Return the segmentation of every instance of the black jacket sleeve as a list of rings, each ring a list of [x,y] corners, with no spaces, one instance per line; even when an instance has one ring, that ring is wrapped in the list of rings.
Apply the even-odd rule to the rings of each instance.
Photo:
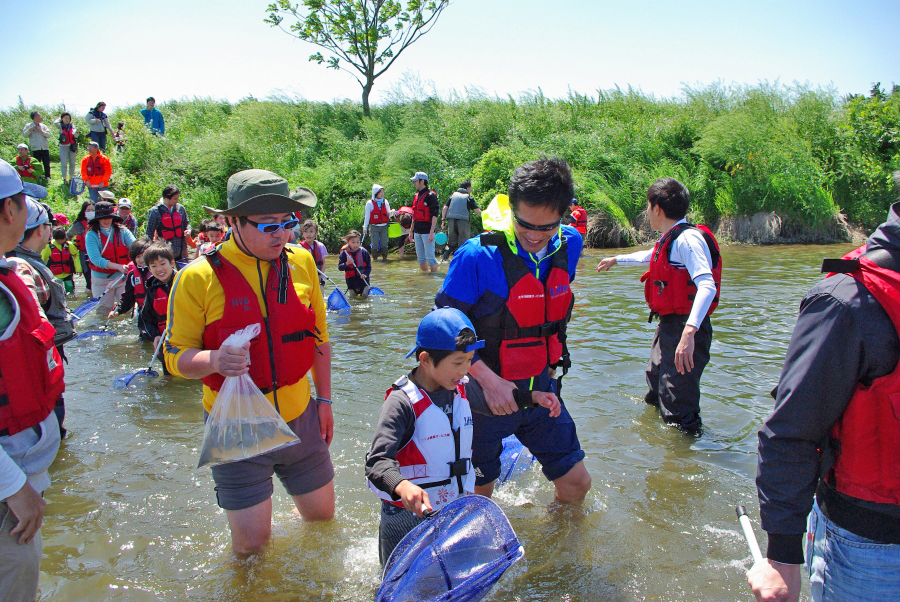
[[[399,450],[409,442],[415,430],[415,415],[411,404],[405,393],[399,390],[392,390],[382,406],[381,413],[370,448],[366,456],[365,471],[366,478],[378,489],[392,496],[396,501],[400,498],[394,494],[394,489],[404,478],[400,473],[396,457]]]
[[[117,305],[116,311],[120,315],[130,311],[135,305],[134,285],[130,276],[126,274],[126,282],[124,290]]]
[[[838,275],[820,282],[803,299],[777,389],[775,408],[758,433],[759,446],[757,480],[762,527],[769,534],[768,557],[775,561],[793,564],[803,563],[802,538],[820,476],[831,467],[823,465],[820,450],[828,450],[830,430],[845,410],[858,383],[867,384],[893,370],[900,357],[900,346],[895,329],[883,309],[865,287],[850,276]]]

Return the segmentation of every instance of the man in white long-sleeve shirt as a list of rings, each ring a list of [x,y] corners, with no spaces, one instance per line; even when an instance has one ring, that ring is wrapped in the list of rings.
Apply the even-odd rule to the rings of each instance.
[[[652,249],[603,259],[597,266],[598,272],[608,270],[615,265],[641,265],[650,267],[641,280],[645,283],[645,296],[651,311],[650,320],[655,314],[661,319],[655,334],[646,375],[649,389],[644,401],[659,408],[665,422],[674,424],[686,432],[698,433],[702,424],[700,416],[700,378],[710,356],[712,329],[709,316],[717,305],[721,276],[721,260],[716,240],[707,228],[694,226],[686,221],[690,198],[686,186],[671,178],[661,178],[648,188],[648,216],[652,229],[664,233]]]

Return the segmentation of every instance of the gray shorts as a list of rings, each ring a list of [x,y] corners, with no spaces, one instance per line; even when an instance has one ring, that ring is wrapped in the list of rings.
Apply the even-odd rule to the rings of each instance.
[[[212,470],[218,505],[225,510],[238,510],[251,507],[272,497],[274,489],[272,475],[276,473],[289,495],[295,496],[312,492],[328,484],[334,477],[334,470],[327,445],[320,434],[316,401],[312,397],[305,411],[297,418],[287,424],[302,442],[245,460],[215,465]]]

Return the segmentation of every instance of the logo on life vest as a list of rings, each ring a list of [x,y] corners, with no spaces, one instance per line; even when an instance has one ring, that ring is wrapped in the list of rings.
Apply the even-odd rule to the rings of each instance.
[[[473,421],[471,417],[465,417],[463,426],[471,426],[473,425]]]
[[[554,287],[550,287],[549,291],[550,293],[550,297],[553,298],[559,296],[568,292],[569,288],[568,284],[563,284]]]
[[[232,299],[231,303],[232,307],[243,306],[244,311],[250,311],[250,300],[246,297],[242,297],[240,298],[236,298]]]

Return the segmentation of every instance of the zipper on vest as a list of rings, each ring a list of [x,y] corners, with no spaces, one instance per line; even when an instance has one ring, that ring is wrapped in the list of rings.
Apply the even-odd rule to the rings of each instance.
[[[266,288],[263,282],[259,259],[257,259],[257,269],[263,301],[266,311],[264,318],[268,350],[269,354],[272,383],[273,400],[276,411],[280,417],[280,410],[277,398],[277,382],[273,339],[269,321],[269,310],[267,301]],[[272,265],[269,270],[274,269]]]

